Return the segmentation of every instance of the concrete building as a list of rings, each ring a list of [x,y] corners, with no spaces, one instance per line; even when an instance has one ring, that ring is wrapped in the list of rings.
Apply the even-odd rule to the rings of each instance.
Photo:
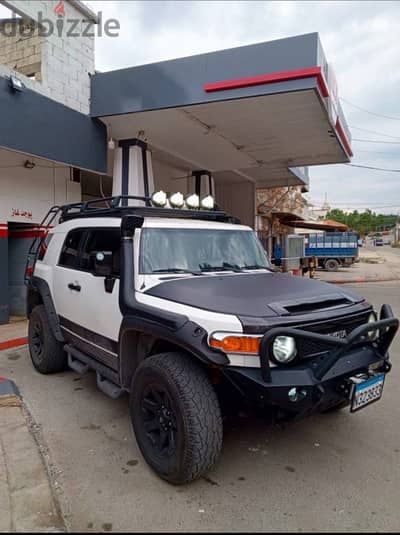
[[[98,18],[81,1],[0,1],[22,17],[6,21],[0,40],[0,192],[0,322],[8,322],[9,314],[22,314],[24,307],[23,269],[27,247],[32,237],[44,231],[39,227],[43,217],[52,205],[114,193],[147,194],[155,190],[207,193],[212,190],[219,205],[252,226],[256,225],[256,189],[261,188],[297,186],[308,189],[308,166],[350,161],[350,135],[338,100],[332,67],[327,64],[317,33],[104,73],[94,72],[94,37],[85,37],[84,24],[97,24]],[[68,37],[62,23],[75,18],[80,24],[78,36]],[[15,41],[7,33],[12,27],[25,30],[29,36]],[[56,30],[50,35],[41,33],[43,18],[50,20]],[[115,143],[115,150],[107,149],[110,139]]]

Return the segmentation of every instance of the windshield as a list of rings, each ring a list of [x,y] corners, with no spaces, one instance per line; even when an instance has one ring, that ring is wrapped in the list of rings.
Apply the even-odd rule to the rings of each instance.
[[[271,269],[267,254],[253,231],[239,230],[193,229],[158,228],[144,228],[142,232],[140,262],[140,272],[146,274],[177,272],[203,273],[209,271],[241,271],[245,269]]]

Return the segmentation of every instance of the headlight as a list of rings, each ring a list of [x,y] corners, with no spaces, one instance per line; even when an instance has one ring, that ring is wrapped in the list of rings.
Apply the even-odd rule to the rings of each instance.
[[[210,195],[208,195],[201,200],[201,208],[208,210],[213,210],[214,208],[214,200],[212,196]]]
[[[187,196],[185,201],[186,205],[189,209],[198,209],[200,204],[200,200],[198,195],[196,194],[191,194]]]
[[[370,340],[374,340],[378,337],[377,336],[378,333],[376,329],[372,329],[374,330],[368,331],[368,336]],[[371,312],[368,317],[368,323],[372,323],[377,321],[377,317],[375,313],[373,312]]]
[[[274,340],[272,350],[273,356],[275,360],[279,363],[285,364],[291,362],[295,358],[297,354],[297,350],[296,343],[294,338],[289,336],[277,336]]]
[[[170,195],[169,200],[170,205],[174,208],[182,208],[184,205],[184,196],[179,192],[177,192]]]
[[[160,207],[164,207],[167,203],[167,196],[165,192],[161,190],[161,191],[154,192],[152,196],[151,197],[151,202],[153,206]]]

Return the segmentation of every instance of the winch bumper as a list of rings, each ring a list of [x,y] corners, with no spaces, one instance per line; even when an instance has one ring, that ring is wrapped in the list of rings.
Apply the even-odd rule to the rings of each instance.
[[[236,367],[226,367],[224,372],[228,378],[241,392],[246,399],[260,406],[272,405],[302,415],[319,410],[323,410],[350,399],[355,375],[363,374],[367,378],[389,373],[391,368],[388,351],[390,345],[398,329],[399,320],[395,318],[389,305],[382,305],[380,320],[357,327],[343,340],[334,337],[291,328],[273,328],[264,335],[260,348],[260,368]],[[332,350],[314,358],[308,358],[291,365],[270,366],[270,353],[275,336],[291,336],[297,339],[306,338],[323,342],[332,346]],[[371,330],[376,330],[378,334],[374,341],[365,338]]]

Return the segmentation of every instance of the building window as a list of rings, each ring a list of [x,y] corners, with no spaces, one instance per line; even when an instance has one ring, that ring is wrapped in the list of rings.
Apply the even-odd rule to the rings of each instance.
[[[42,38],[39,33],[39,26],[35,21],[27,17],[21,18],[7,8],[2,7],[0,25],[0,63],[25,76],[40,83],[42,80],[41,68],[42,64]]]

